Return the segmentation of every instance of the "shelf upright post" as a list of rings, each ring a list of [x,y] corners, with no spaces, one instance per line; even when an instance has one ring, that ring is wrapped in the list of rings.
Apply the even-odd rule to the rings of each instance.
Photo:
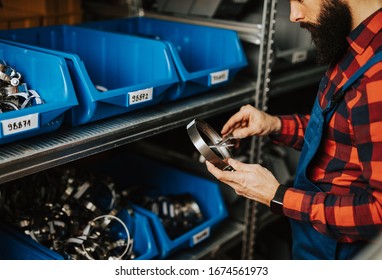
[[[277,0],[264,0],[263,7],[261,41],[259,53],[257,76],[257,81],[255,97],[255,107],[265,111],[267,110],[267,104],[270,87],[270,76],[272,63],[274,54],[273,49],[274,38],[276,19],[276,14]],[[254,251],[256,232],[256,224],[257,202],[247,199],[245,205],[245,212],[244,217],[245,223],[245,227],[243,235],[241,258],[247,260],[255,258],[255,251]],[[262,163],[262,159],[263,139],[260,137],[253,137],[251,145],[250,158],[250,163]]]

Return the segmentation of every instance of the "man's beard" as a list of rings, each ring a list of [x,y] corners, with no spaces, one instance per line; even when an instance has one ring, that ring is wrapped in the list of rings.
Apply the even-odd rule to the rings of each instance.
[[[339,0],[325,0],[323,3],[317,24],[307,23],[302,23],[300,24],[302,28],[306,28],[311,34],[312,40],[316,48],[317,57],[316,58],[318,64],[323,65],[333,62],[341,57],[348,46],[348,43],[346,39],[352,29],[352,16],[349,8],[347,4],[343,3]]]

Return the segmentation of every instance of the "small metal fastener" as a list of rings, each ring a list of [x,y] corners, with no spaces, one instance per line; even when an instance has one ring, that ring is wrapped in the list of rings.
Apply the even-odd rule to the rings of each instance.
[[[3,72],[0,72],[0,80],[4,81],[5,82],[9,83],[11,79],[10,76]]]
[[[17,87],[20,83],[20,82],[19,78],[11,78],[10,82],[11,86]]]
[[[44,101],[35,90],[28,90],[27,83],[21,83],[22,75],[13,68],[9,66],[3,61],[0,64],[0,113],[16,110],[24,109],[24,108],[36,105],[43,104]]]

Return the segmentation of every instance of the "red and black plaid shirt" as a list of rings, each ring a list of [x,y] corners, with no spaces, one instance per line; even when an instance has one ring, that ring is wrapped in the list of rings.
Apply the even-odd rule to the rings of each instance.
[[[283,210],[286,216],[298,220],[309,222],[320,232],[328,234],[341,242],[353,242],[357,240],[369,240],[376,236],[382,229],[382,63],[380,62],[371,68],[348,90],[329,123],[328,127],[323,136],[323,140],[319,149],[308,170],[308,178],[325,191],[316,193],[298,190],[292,187],[285,193]],[[349,34],[348,40],[350,47],[341,61],[329,69],[324,77],[328,82],[319,88],[318,96],[321,107],[326,107],[333,94],[341,88],[352,74],[371,57],[377,52],[382,51],[382,8],[368,18]],[[280,116],[282,123],[282,131],[274,140],[279,143],[287,145],[298,149],[302,148],[305,129],[309,120],[309,115],[296,115],[289,116]]]

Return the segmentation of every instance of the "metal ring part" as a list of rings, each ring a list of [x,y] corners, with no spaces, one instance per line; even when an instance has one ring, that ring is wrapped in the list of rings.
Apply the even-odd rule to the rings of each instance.
[[[112,221],[113,220],[117,221],[123,228],[126,233],[126,242],[121,242],[116,244],[114,244],[119,246],[120,247],[125,247],[125,248],[122,253],[118,256],[113,257],[113,259],[120,260],[127,254],[130,248],[131,243],[131,239],[129,230],[123,221],[117,217],[112,215],[101,215],[91,220],[85,228],[83,233],[85,241],[89,236],[93,227],[96,228],[100,228],[104,229],[107,228]],[[85,252],[86,256],[89,260],[93,260],[95,259],[91,254],[91,248],[88,248],[84,243],[81,244],[84,254]],[[100,224],[97,220],[103,220]],[[92,244],[97,245],[96,243],[92,243]]]
[[[201,132],[215,145],[222,142],[222,137],[215,131],[205,122],[199,119],[195,119],[187,125],[187,131],[190,138],[196,148],[205,159],[220,169],[226,171],[235,171],[234,168],[227,163],[228,158],[232,157],[231,153],[227,147],[221,146],[216,147],[216,149],[221,155],[221,157],[215,153],[203,139],[200,133]]]

